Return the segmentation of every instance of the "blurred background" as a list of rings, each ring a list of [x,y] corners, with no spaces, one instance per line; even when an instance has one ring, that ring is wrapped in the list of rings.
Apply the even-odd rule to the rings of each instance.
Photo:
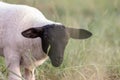
[[[46,17],[47,18],[51,20],[63,23],[66,27],[83,28],[88,30],[92,32],[93,34],[94,35],[90,38],[85,40],[76,40],[70,39],[65,51],[64,61],[62,65],[58,68],[55,68],[51,65],[50,60],[46,61],[44,64],[37,68],[36,72],[35,70],[37,80],[120,80],[120,0],[2,0],[2,1],[10,3],[21,4],[23,4],[35,7],[39,9]],[[0,80],[5,80],[7,75],[7,71],[5,66],[4,63],[3,58],[0,58]]]

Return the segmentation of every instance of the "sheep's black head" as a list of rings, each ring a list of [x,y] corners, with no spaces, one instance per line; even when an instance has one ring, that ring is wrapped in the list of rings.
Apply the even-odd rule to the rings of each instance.
[[[42,41],[42,47],[44,52],[46,53],[48,52],[48,55],[52,63],[52,65],[57,67],[60,66],[61,62],[62,64],[64,53],[64,51],[70,37],[77,39],[84,39],[90,37],[92,35],[89,31],[82,29],[81,29],[65,28],[63,25],[53,24],[49,25],[48,25],[41,27],[31,28],[22,32],[22,34],[24,37],[31,38],[41,37]],[[50,49],[48,51],[48,48],[50,45]]]

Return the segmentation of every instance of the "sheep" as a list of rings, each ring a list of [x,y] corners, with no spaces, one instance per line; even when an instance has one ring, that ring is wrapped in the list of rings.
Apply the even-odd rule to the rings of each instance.
[[[65,27],[62,23],[60,23],[49,20],[37,9],[36,8],[25,5],[10,4],[8,3],[0,2],[0,56],[2,56],[5,58],[5,62],[7,67],[9,71],[8,80],[22,80],[22,76],[20,70],[21,65],[23,67],[25,71],[24,76],[23,76],[25,80],[35,80],[35,78],[34,71],[36,67],[41,65],[45,61],[46,61],[49,57],[53,66],[57,67],[61,65],[63,61],[64,51],[67,44],[69,40],[69,38],[78,39],[84,39],[88,38],[93,34],[87,30],[83,29],[77,29]]]

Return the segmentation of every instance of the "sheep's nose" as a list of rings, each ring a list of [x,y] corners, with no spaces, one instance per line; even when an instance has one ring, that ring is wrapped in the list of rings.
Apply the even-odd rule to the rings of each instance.
[[[59,67],[62,63],[63,59],[62,57],[58,57],[54,58],[54,60],[52,61],[52,65],[55,67]]]

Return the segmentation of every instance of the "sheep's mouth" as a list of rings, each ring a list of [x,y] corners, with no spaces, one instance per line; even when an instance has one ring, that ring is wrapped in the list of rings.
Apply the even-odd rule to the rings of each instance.
[[[56,59],[58,58],[51,60],[51,62],[54,67],[58,67],[62,64],[63,60],[64,59]]]
[[[63,57],[53,55],[49,55],[49,57],[53,66],[55,67],[59,67],[62,63],[63,61]]]

